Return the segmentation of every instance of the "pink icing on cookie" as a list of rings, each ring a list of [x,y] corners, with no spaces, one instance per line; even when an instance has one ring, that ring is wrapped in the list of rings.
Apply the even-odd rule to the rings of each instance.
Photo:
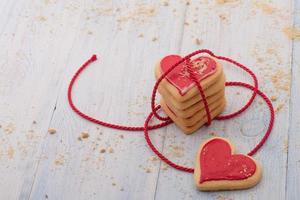
[[[176,87],[181,95],[183,95],[188,92],[188,90],[192,88],[195,84],[189,77],[189,74],[187,70],[187,66],[185,62],[179,65],[166,76],[166,78],[170,83]],[[191,61],[197,80],[200,81],[204,79],[212,74],[216,71],[217,65],[215,61],[212,58],[204,56],[201,56]],[[177,62],[182,59],[182,57],[178,55],[170,55],[165,57],[161,60],[160,65],[162,73],[166,72],[173,65]]]
[[[211,140],[203,146],[200,155],[200,168],[201,172],[200,183],[207,181],[218,180],[241,180],[246,179],[250,177],[255,173],[256,169],[256,163],[252,159],[247,156],[240,154],[231,154],[231,148],[228,142],[219,138],[216,138]]]

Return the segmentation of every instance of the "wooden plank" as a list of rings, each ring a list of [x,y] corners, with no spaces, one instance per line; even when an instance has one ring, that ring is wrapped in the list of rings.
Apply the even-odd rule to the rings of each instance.
[[[286,166],[287,156],[286,145],[289,117],[289,100],[291,41],[283,34],[282,30],[286,25],[291,23],[292,1],[277,1],[270,3],[263,1],[237,1],[219,4],[214,1],[199,2],[194,1],[188,6],[181,53],[185,54],[200,48],[209,48],[217,54],[231,57],[251,67],[258,76],[262,90],[273,97],[275,107],[279,110],[276,115],[276,122],[271,136],[265,145],[254,157],[262,164],[264,171],[264,177],[259,185],[251,189],[242,191],[203,193],[196,190],[193,184],[193,175],[170,169],[165,170],[162,164],[159,176],[159,181],[157,186],[156,199],[285,199]],[[163,152],[176,162],[189,166],[193,166],[195,153],[203,140],[214,135],[223,136],[232,140],[240,152],[248,152],[259,140],[266,129],[269,117],[267,108],[258,98],[250,109],[237,118],[226,121],[214,122],[211,127],[203,128],[191,136],[185,136],[174,126],[168,127]],[[227,112],[235,110],[243,104],[249,96],[249,92],[239,88],[231,88],[226,91],[228,101]],[[245,74],[225,64],[226,75],[229,80],[252,82]]]
[[[1,1],[1,8],[2,12],[0,22],[0,44],[2,48],[0,52],[0,70],[1,74],[0,79],[0,107],[1,111],[0,120],[1,127],[0,132],[0,172],[1,176],[0,185],[0,199],[25,199],[30,191],[33,183],[35,170],[41,155],[40,146],[42,141],[47,133],[48,127],[55,107],[57,95],[61,87],[62,72],[66,70],[64,66],[74,39],[75,33],[72,29],[77,22],[80,14],[80,10],[76,13],[70,10],[64,8],[71,4],[66,2],[57,3],[55,8],[51,5],[47,4],[43,1]],[[67,31],[69,33],[64,38]]]
[[[120,1],[108,2],[90,1],[48,1],[0,1],[0,45],[4,47],[0,53],[0,126],[0,199],[93,199],[196,199],[200,198],[221,199],[297,199],[299,160],[297,152],[300,142],[296,135],[299,129],[297,107],[299,76],[298,42],[294,43],[292,96],[289,107],[289,95],[292,43],[281,30],[292,25],[292,1],[260,1],[255,3],[239,1],[217,5],[211,1],[194,1],[188,4],[184,1],[148,2],[147,3]],[[80,108],[98,118],[118,123],[137,125],[141,125],[149,111],[149,97],[154,82],[153,67],[156,60],[169,53],[186,53],[204,47],[209,48],[218,54],[229,56],[249,65],[259,76],[261,87],[272,98],[277,109],[276,124],[271,137],[263,148],[255,157],[264,165],[264,180],[256,187],[246,191],[203,193],[197,191],[193,186],[193,176],[167,167],[153,156],[145,143],[142,133],[129,133],[96,126],[79,118],[70,109],[66,101],[66,89],[71,76],[80,64],[93,53],[97,53],[101,59],[84,73],[75,89],[75,99]],[[261,100],[257,100],[250,110],[239,118],[224,122],[216,122],[210,127],[201,129],[199,133],[188,137],[180,133],[174,125],[152,132],[151,136],[158,147],[168,156],[179,163],[192,166],[195,153],[200,142],[215,134],[230,138],[242,152],[246,152],[260,139],[268,121],[266,106],[260,104]],[[238,95],[236,87],[228,90],[228,111],[235,109],[247,100],[244,94],[251,94],[242,90]],[[246,75],[226,65],[227,76],[233,80],[251,81]],[[87,131],[90,137],[81,141],[77,139],[82,131]],[[48,128],[55,128],[58,132],[52,136],[47,133]],[[299,26],[299,13],[296,13],[295,24]],[[287,148],[289,153],[288,158],[288,170],[286,182]],[[232,101],[238,98],[242,99],[233,105]],[[299,10],[299,0],[294,10]],[[289,142],[287,135],[289,128]]]
[[[290,108],[291,106],[290,119],[289,137],[288,144],[288,164],[287,169],[288,167],[287,180],[287,189],[286,187],[287,192],[286,199],[299,199],[300,173],[299,175],[300,167],[300,157],[299,153],[300,149],[300,137],[299,139],[300,125],[299,102],[300,96],[299,92],[300,78],[300,59],[299,54],[300,50],[299,35],[297,40],[293,40],[293,47],[292,68],[292,82],[291,95]],[[300,15],[299,11],[300,7],[300,1],[295,0],[294,8],[294,25],[295,31],[300,29]]]
[[[71,76],[83,61],[96,52],[101,59],[85,71],[74,91],[75,102],[82,109],[94,117],[116,123],[136,125],[142,125],[146,116],[150,110],[149,99],[154,81],[154,65],[157,60],[168,52],[178,52],[181,43],[185,4],[180,2],[163,7],[159,1],[145,3],[121,1],[106,3],[94,1],[87,1],[79,24],[76,28],[78,32],[68,63],[63,67],[69,69],[64,74],[63,85],[50,126],[57,129],[57,135],[48,135],[43,145],[42,155],[48,157],[40,162],[31,194],[31,199],[41,199],[46,195],[51,199],[154,199],[159,165],[159,161],[152,157],[153,153],[147,148],[142,132],[124,132],[97,126],[80,118],[71,111],[66,100],[66,90]],[[88,131],[90,138],[78,140],[82,131]],[[155,134],[154,140],[159,147],[163,144],[160,136]]]

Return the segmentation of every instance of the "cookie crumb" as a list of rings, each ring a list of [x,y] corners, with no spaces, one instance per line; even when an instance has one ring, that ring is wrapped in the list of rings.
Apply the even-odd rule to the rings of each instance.
[[[214,132],[210,132],[209,134],[213,136],[214,136],[218,135]]]
[[[9,123],[8,125],[4,127],[4,132],[7,134],[11,134],[15,131],[15,127],[13,123]]]
[[[109,153],[114,153],[114,149],[110,147],[108,150]]]
[[[195,42],[197,45],[201,45],[203,41],[197,38],[196,37]]]
[[[113,181],[112,186],[116,186],[116,182],[115,184]]]
[[[150,170],[149,168],[144,171],[147,173],[151,173],[151,168]]]
[[[101,149],[100,152],[101,153],[105,153],[107,151],[105,149]]]
[[[283,31],[288,38],[292,40],[300,40],[300,30],[295,28],[296,27],[287,27],[283,29]]]
[[[36,124],[37,124],[37,122],[35,120],[31,123]]]
[[[49,128],[48,131],[48,133],[52,135],[56,133],[57,132],[56,129],[52,128]]]
[[[43,16],[39,16],[36,18],[40,21],[44,22],[48,19],[47,18]]]
[[[86,32],[90,35],[92,35],[94,33],[91,31]]]
[[[82,132],[81,134],[81,138],[84,139],[90,138],[89,137],[89,133],[87,132]]]
[[[64,165],[65,161],[64,155],[60,155],[62,154],[58,155],[59,156],[55,159],[54,164],[58,166]]]
[[[275,110],[275,113],[278,113],[284,106],[283,102],[282,104],[279,104]]]
[[[163,6],[169,6],[169,2],[165,1],[164,3],[163,1]]]
[[[224,4],[229,3],[236,2],[239,0],[216,0],[216,3],[221,5]]]
[[[277,100],[277,96],[271,96],[270,100],[271,98],[271,101],[276,101]]]
[[[12,146],[9,146],[9,147],[7,151],[8,158],[11,159],[14,157],[15,152]]]
[[[158,38],[157,37],[153,37],[152,40],[154,42],[158,40]]]
[[[151,161],[157,161],[159,159],[155,156],[152,156],[148,159]]]
[[[144,33],[143,35],[142,33],[138,35],[139,38],[143,38],[144,37]]]
[[[256,1],[255,4],[255,6],[265,13],[267,14],[271,14],[275,12],[277,9],[273,6],[270,4],[269,3]]]
[[[180,146],[176,145],[168,145],[170,146],[170,150],[173,156],[179,158],[184,156],[184,148]]]
[[[120,191],[124,191],[124,190],[123,186],[121,189],[120,187]]]

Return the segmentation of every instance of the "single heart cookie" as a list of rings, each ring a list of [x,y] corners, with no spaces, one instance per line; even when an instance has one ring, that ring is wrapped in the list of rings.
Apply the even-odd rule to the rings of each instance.
[[[190,74],[188,73],[187,66],[187,62],[184,62],[179,65],[166,76],[167,80],[173,85],[177,88],[180,94],[183,95],[190,89],[194,86],[195,86],[195,83],[190,78]],[[197,57],[197,58],[190,61],[191,62],[192,70],[193,70],[196,77],[196,78],[199,82],[215,72],[217,67],[217,65],[216,61],[209,57],[205,56],[200,56],[202,57]],[[163,73],[165,72],[175,64],[182,59],[182,57],[178,55],[170,55],[163,58],[160,63],[161,69]]]
[[[205,191],[220,190],[225,190],[244,189],[252,187],[256,185],[260,180],[262,175],[261,168],[257,162],[251,157],[247,155],[239,154],[234,154],[234,148],[232,144],[227,140],[219,137],[215,137],[205,142],[201,145],[196,157],[196,163],[194,175],[195,181],[196,186],[201,190]]]

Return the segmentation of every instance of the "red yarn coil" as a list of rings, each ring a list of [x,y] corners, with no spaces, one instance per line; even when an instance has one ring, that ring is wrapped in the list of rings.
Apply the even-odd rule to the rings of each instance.
[[[191,173],[193,173],[195,169],[175,164],[158,151],[152,143],[149,136],[148,130],[160,128],[172,123],[169,117],[162,117],[156,112],[160,109],[160,105],[155,106],[155,99],[157,90],[160,83],[172,70],[180,64],[188,60],[192,57],[198,54],[202,53],[206,53],[215,58],[229,62],[239,67],[251,75],[254,81],[254,87],[249,84],[241,82],[226,82],[225,86],[239,86],[247,88],[253,91],[251,98],[249,100],[242,108],[235,112],[229,114],[216,117],[215,119],[220,120],[224,120],[232,118],[240,114],[250,107],[254,100],[257,94],[261,96],[267,104],[270,111],[270,120],[268,128],[260,142],[247,154],[251,156],[257,152],[263,145],[267,139],[271,132],[274,122],[275,117],[274,110],[271,102],[268,98],[262,91],[258,90],[258,83],[257,79],[255,75],[250,69],[243,65],[238,62],[226,57],[221,56],[217,56],[207,49],[203,49],[194,52],[186,56],[176,63],[165,72],[161,76],[156,82],[153,89],[151,99],[151,107],[152,111],[146,119],[144,126],[129,126],[110,123],[96,119],[84,113],[77,108],[74,103],[72,97],[72,91],[74,84],[79,76],[86,67],[91,63],[97,60],[96,54],[94,55],[81,66],[76,72],[72,78],[69,85],[67,95],[69,104],[72,110],[80,116],[85,119],[94,123],[107,127],[115,129],[130,131],[144,131],[144,135],[147,143],[151,149],[161,160],[165,162],[172,167],[179,170]],[[189,70],[191,77],[195,83],[203,100],[204,105],[207,115],[208,121],[207,125],[210,125],[211,119],[210,114],[206,98],[201,85],[196,79],[193,75],[192,70]],[[148,125],[153,116],[164,122],[150,126]]]

